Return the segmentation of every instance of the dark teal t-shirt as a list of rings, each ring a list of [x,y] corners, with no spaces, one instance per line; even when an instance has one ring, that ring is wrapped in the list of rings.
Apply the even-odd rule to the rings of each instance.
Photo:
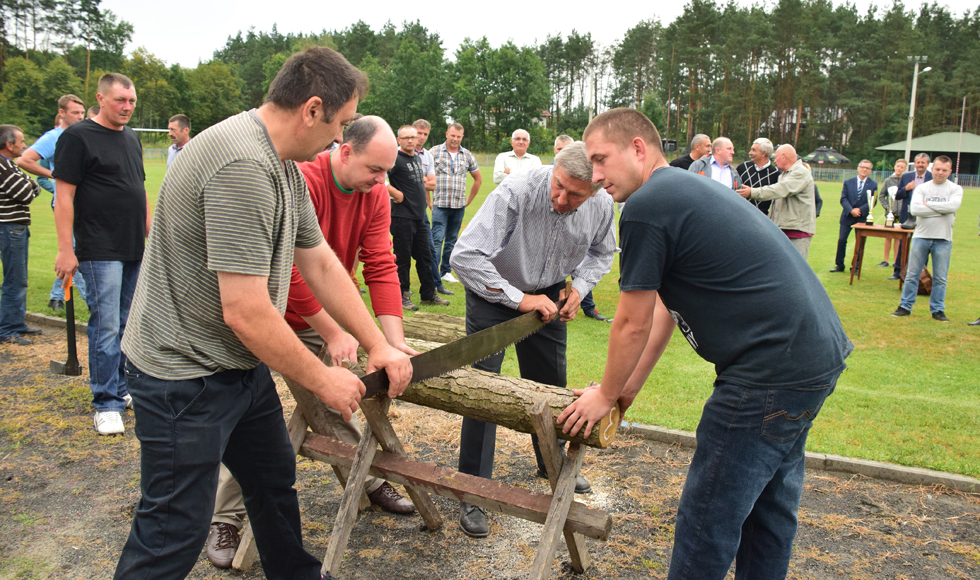
[[[627,201],[621,219],[621,291],[657,290],[683,333],[698,355],[715,365],[718,379],[752,388],[790,388],[825,384],[845,368],[845,359],[853,349],[827,293],[805,260],[772,221],[735,192],[706,177],[669,167],[657,170]]]

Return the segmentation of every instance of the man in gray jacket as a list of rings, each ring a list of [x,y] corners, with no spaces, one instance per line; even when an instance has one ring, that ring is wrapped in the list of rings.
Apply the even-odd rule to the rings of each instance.
[[[810,172],[798,157],[795,148],[790,145],[782,145],[776,151],[775,162],[778,169],[782,171],[776,184],[755,188],[744,186],[736,190],[742,197],[755,201],[773,200],[770,212],[770,218],[787,236],[803,257],[807,259],[810,242],[815,230],[816,215],[814,193],[814,183]]]
[[[711,154],[700,158],[691,164],[688,170],[715,180],[732,189],[738,189],[743,184],[736,168],[733,164],[734,148],[732,141],[725,137],[718,137],[711,145]]]

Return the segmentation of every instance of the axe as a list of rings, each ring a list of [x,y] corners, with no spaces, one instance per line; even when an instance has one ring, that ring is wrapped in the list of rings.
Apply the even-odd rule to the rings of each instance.
[[[64,284],[65,294],[67,340],[68,346],[68,357],[67,361],[63,363],[55,360],[50,360],[50,369],[53,373],[71,376],[77,376],[81,375],[82,369],[77,358],[74,305],[72,287],[73,276],[68,276]]]

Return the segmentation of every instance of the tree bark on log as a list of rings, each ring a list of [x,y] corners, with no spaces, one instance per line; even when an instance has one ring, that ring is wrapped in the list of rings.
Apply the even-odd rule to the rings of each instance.
[[[492,423],[525,433],[536,433],[530,417],[530,408],[541,399],[551,408],[552,415],[556,417],[576,398],[569,389],[547,385],[524,379],[494,374],[465,367],[440,376],[410,385],[399,399],[420,405]],[[611,444],[620,423],[620,412],[617,404],[602,421],[593,427],[592,432],[588,438],[582,437],[582,433],[575,437],[571,437],[561,431],[562,426],[555,425],[557,438],[593,447],[606,448]],[[416,340],[408,340],[409,345],[420,351],[427,351],[442,345]]]
[[[418,339],[435,343],[449,343],[466,336],[465,319],[457,316],[419,311],[412,317],[405,317],[402,322],[406,338]]]

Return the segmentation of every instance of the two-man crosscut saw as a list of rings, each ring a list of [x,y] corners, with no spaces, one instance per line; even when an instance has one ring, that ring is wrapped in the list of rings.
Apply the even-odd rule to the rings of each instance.
[[[545,324],[537,311],[532,311],[510,320],[488,328],[437,348],[420,354],[412,358],[413,373],[410,384],[418,383],[460,368],[486,358],[523,339],[539,331]],[[366,387],[366,391],[362,398],[369,398],[388,392],[389,380],[384,368],[361,377]],[[565,297],[557,303],[558,310],[565,306],[571,283],[566,283]]]

